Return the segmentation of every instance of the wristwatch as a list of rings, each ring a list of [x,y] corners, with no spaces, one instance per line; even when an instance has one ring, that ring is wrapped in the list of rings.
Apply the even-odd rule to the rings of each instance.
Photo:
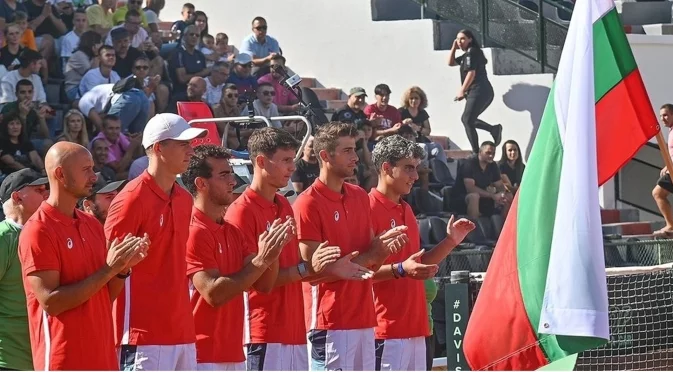
[[[300,262],[302,263],[298,264],[297,268],[301,278],[305,278],[309,273],[306,262]]]
[[[126,274],[122,274],[120,273],[115,276],[120,279],[124,279],[128,278],[131,274],[132,270],[130,268]]]

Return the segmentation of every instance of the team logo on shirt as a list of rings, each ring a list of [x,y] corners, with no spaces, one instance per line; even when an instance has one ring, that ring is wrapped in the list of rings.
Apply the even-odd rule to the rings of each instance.
[[[163,227],[164,219],[163,213],[160,217],[160,222],[159,220],[160,224],[160,228],[162,225]]]
[[[68,249],[72,249],[73,247],[73,243],[72,239],[68,238],[66,242],[67,247]]]
[[[395,220],[393,219],[391,219],[391,223],[390,224],[391,228],[395,228],[396,224]]]
[[[339,221],[340,216],[338,211],[335,211],[334,215],[334,219],[335,221]]]

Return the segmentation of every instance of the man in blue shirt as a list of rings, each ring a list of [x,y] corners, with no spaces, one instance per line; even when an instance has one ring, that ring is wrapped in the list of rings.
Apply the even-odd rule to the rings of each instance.
[[[196,48],[199,42],[200,34],[196,26],[192,25],[185,28],[183,40],[183,45],[177,48],[173,54],[169,62],[169,69],[173,85],[173,98],[175,102],[187,99],[187,85],[191,78],[196,77],[205,77],[209,75],[209,71],[206,66],[206,59],[203,53]]]
[[[251,70],[252,70],[253,62],[251,55],[244,52],[240,52],[234,61],[234,67],[227,80],[226,83],[234,84],[238,87],[239,95],[239,103],[244,101],[248,98],[255,99],[255,91],[258,85],[257,78],[253,76]]]
[[[269,72],[269,65],[272,58],[276,55],[281,54],[280,46],[277,40],[272,37],[267,35],[268,26],[266,20],[262,17],[257,17],[253,18],[252,27],[253,33],[243,40],[240,49],[240,53],[246,53],[252,56],[252,62],[254,65],[253,75],[261,76]]]

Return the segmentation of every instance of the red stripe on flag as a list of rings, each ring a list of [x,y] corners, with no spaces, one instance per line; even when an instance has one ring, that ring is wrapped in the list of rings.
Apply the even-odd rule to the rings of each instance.
[[[596,121],[598,176],[600,186],[615,175],[619,169],[629,161],[649,139],[656,135],[659,130],[659,126],[650,102],[638,68],[630,73],[596,103]]]
[[[518,275],[517,256],[517,222],[518,194],[513,203],[499,239],[482,286],[477,299],[480,306],[475,306],[469,321],[464,340],[464,355],[473,370],[534,370],[549,363],[539,345],[536,333],[532,328],[524,304]]]

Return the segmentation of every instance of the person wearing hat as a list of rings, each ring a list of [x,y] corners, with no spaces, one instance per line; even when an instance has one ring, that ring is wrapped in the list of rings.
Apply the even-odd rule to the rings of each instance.
[[[185,30],[183,34],[182,43],[173,53],[169,61],[169,70],[173,84],[173,91],[172,95],[175,102],[186,99],[187,89],[187,85],[190,79],[195,76],[204,77],[208,76],[210,72],[206,65],[206,56],[197,48],[200,38],[200,32],[196,25],[190,25]],[[175,105],[169,105],[172,109]]]
[[[238,88],[239,94],[244,98],[250,98],[254,100],[254,92],[258,86],[258,82],[255,76],[252,75],[253,60],[251,55],[243,52],[240,52],[234,60],[234,67],[229,76],[227,83],[235,84]]]
[[[126,185],[127,181],[125,180],[111,182],[107,182],[99,173],[98,178],[92,189],[91,195],[79,200],[79,206],[81,210],[95,217],[99,221],[104,225],[111,202],[121,189]]]
[[[196,338],[190,298],[186,289],[189,284],[185,274],[187,269],[185,257],[193,201],[191,195],[175,181],[178,175],[186,171],[194,152],[190,144],[193,139],[204,137],[207,132],[203,129],[190,127],[186,120],[176,114],[160,113],[149,120],[143,133],[142,145],[146,150],[149,161],[148,169],[125,186],[114,199],[109,207],[104,231],[109,242],[129,234],[136,235],[148,234],[152,252],[134,272],[124,288],[125,293],[117,298],[113,315],[117,332],[115,341],[120,351],[121,369],[148,370],[196,370]]]
[[[347,123],[355,124],[357,125],[367,120],[367,117],[363,110],[366,106],[366,103],[365,99],[367,96],[365,89],[361,87],[355,87],[350,90],[347,104],[335,112],[332,117],[332,121],[337,121]]]
[[[21,273],[21,266],[18,255],[18,239],[24,224],[38,208],[48,195],[47,186],[48,180],[32,169],[23,169],[13,173],[6,177],[0,186],[0,194],[5,220],[0,223],[0,290],[3,294],[0,306],[0,356],[0,369],[17,370],[33,370],[29,333],[26,299]]]

